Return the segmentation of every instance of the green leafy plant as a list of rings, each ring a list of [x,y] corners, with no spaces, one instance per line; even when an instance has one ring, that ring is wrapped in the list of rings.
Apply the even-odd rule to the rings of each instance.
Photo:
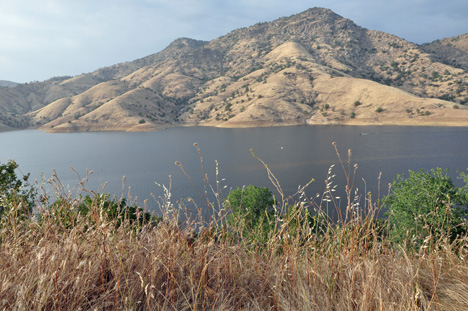
[[[468,168],[467,168],[467,172],[459,172],[457,171],[459,174],[458,179],[462,179],[465,183],[464,189],[468,191],[468,173],[467,175],[468,170]]]
[[[87,195],[77,200],[77,204],[70,204],[70,199],[58,200],[50,205],[50,210],[54,216],[55,221],[61,222],[66,228],[71,228],[75,226],[78,221],[83,220],[88,224],[98,223],[104,217],[105,221],[115,222],[115,228],[119,228],[123,222],[127,222],[132,225],[141,225],[149,223],[156,223],[160,220],[136,205],[128,205],[126,198],[118,199],[113,199],[110,194],[103,194]]]
[[[465,221],[468,215],[467,207],[468,197],[466,189],[456,187],[448,174],[447,170],[437,168],[427,172],[422,169],[418,172],[409,170],[409,177],[398,175],[392,186],[391,194],[384,199],[388,209],[388,214],[390,225],[390,234],[395,242],[399,243],[410,241],[417,246],[421,245],[423,241],[434,240],[446,236],[453,239],[458,234],[465,232]]]
[[[271,192],[268,188],[265,187],[261,188],[250,184],[249,186],[240,188],[238,187],[230,192],[226,201],[226,205],[230,208],[231,212],[228,218],[228,224],[234,228],[243,227],[242,234],[253,237],[255,236],[264,238],[271,229],[275,214],[275,201]]]
[[[28,174],[18,177],[16,173],[19,166],[15,161],[10,160],[5,164],[0,164],[0,218],[9,210],[10,210],[12,206],[15,207],[17,213],[24,215],[31,212],[34,200],[34,196],[36,192],[34,188],[29,185],[28,180],[30,175]],[[19,211],[18,207],[22,207]]]

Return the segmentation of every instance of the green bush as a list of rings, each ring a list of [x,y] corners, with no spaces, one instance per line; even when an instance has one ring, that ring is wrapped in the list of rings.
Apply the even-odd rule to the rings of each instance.
[[[103,217],[108,221],[114,221],[117,229],[125,220],[133,225],[142,225],[148,223],[156,224],[160,220],[136,205],[128,205],[126,199],[112,199],[110,194],[95,194],[92,196],[89,195],[73,200],[69,198],[58,199],[51,203],[47,203],[46,207],[53,217],[53,222],[60,222],[64,227],[69,228],[73,227],[78,220],[84,220],[89,224],[96,223],[98,219]],[[11,219],[22,220],[31,215],[37,190],[28,183],[30,173],[19,178],[16,172],[18,168],[18,164],[14,161],[9,161],[5,164],[0,164],[0,220],[6,219],[10,216]],[[41,223],[44,219],[43,213],[36,215]],[[49,202],[45,197],[42,203]]]
[[[156,224],[160,220],[136,205],[128,205],[125,198],[119,199],[113,199],[110,194],[95,194],[92,196],[88,195],[78,199],[78,204],[69,204],[72,202],[69,199],[59,200],[50,205],[50,209],[55,221],[60,222],[65,228],[72,228],[80,221],[84,220],[87,224],[91,225],[96,223],[104,218],[107,222],[114,222],[115,228],[119,228],[124,221],[132,225],[143,226],[141,225],[151,223]]]
[[[437,168],[427,172],[422,169],[418,172],[409,170],[409,177],[398,175],[392,186],[392,191],[385,199],[390,225],[390,234],[395,242],[399,243],[411,241],[416,246],[421,245],[424,240],[436,240],[446,236],[453,238],[466,231],[465,221],[468,215],[467,207],[468,197],[466,190],[455,186],[447,171]]]
[[[228,223],[231,227],[236,228],[242,227],[242,234],[253,237],[254,236],[264,238],[271,229],[275,214],[275,201],[271,192],[267,187],[260,188],[253,185],[250,185],[242,188],[238,187],[231,191],[227,198],[226,203],[231,212],[228,218]]]
[[[30,175],[28,174],[21,177],[17,177],[16,171],[18,168],[18,164],[14,161],[10,160],[5,164],[0,164],[0,220],[3,215],[13,207],[15,207],[17,214],[25,215],[31,212],[34,201],[35,189],[29,185],[28,180]],[[16,209],[21,206],[21,210]]]

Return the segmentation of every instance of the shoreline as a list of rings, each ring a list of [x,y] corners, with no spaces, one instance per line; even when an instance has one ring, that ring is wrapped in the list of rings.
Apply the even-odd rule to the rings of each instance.
[[[34,130],[39,130],[48,133],[71,133],[94,132],[150,132],[159,131],[171,128],[194,127],[232,128],[230,129],[240,128],[244,129],[251,128],[281,127],[298,126],[402,126],[425,127],[449,127],[468,128],[468,120],[464,122],[458,121],[427,120],[415,122],[412,120],[382,120],[377,122],[373,120],[356,120],[345,122],[281,122],[267,121],[251,122],[247,121],[241,122],[231,122],[218,124],[214,123],[183,124],[175,125],[168,125],[132,127],[126,128],[118,127],[114,128],[110,127],[106,128],[89,128],[85,127],[79,128],[67,128],[62,130],[54,129],[45,130],[39,127],[21,128],[0,128],[0,133],[13,131]]]

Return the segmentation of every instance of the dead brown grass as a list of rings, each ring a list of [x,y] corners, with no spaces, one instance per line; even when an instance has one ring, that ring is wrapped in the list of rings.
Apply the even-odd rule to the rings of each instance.
[[[0,276],[0,305],[3,310],[270,310],[466,310],[468,306],[468,267],[464,255],[445,244],[437,251],[408,255],[404,250],[391,249],[383,243],[377,243],[373,232],[362,228],[336,230],[322,237],[310,235],[305,242],[300,239],[281,239],[279,234],[273,235],[265,248],[260,249],[242,242],[235,243],[222,233],[205,233],[194,239],[194,232],[188,227],[184,229],[167,219],[157,227],[146,226],[137,234],[127,226],[116,228],[104,219],[86,230],[83,223],[66,230],[58,223],[46,217],[44,225],[31,219],[26,223],[2,229]]]
[[[182,221],[179,210],[175,210],[165,198],[161,202],[163,218],[157,226],[149,224],[138,226],[125,221],[118,227],[116,220],[107,219],[96,199],[92,205],[89,217],[75,216],[72,228],[47,206],[38,206],[42,217],[17,218],[14,207],[2,220],[0,232],[0,309],[5,310],[468,310],[468,269],[465,237],[452,242],[442,239],[431,249],[424,245],[418,251],[408,251],[406,247],[392,245],[378,229],[373,217],[376,206],[365,202],[366,216],[351,213],[343,217],[341,225],[331,224],[320,229],[306,225],[302,217],[305,205],[297,202],[295,213],[287,218],[278,215],[275,228],[266,241],[236,235],[243,229],[224,224],[222,214],[218,221],[207,224],[190,218]],[[80,200],[68,198],[58,209],[72,209]],[[347,204],[352,208],[352,200]]]

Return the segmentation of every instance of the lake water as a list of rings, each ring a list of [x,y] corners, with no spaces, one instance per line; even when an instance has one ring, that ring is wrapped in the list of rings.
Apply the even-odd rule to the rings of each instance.
[[[125,194],[131,186],[131,194],[141,203],[147,198],[150,209],[157,207],[150,194],[162,195],[162,190],[155,183],[169,185],[169,175],[172,176],[172,201],[183,200],[188,197],[198,197],[191,183],[174,163],[179,160],[197,188],[203,190],[203,175],[198,154],[193,144],[197,142],[203,155],[204,167],[212,185],[216,185],[216,160],[219,168],[218,179],[225,194],[237,186],[253,184],[274,189],[262,164],[252,156],[249,149],[253,148],[257,156],[267,163],[287,195],[293,194],[299,185],[304,185],[314,177],[315,181],[306,193],[311,196],[322,192],[329,167],[334,164],[333,172],[336,176],[333,181],[339,191],[343,191],[345,184],[344,175],[331,142],[336,142],[342,157],[346,162],[348,149],[352,149],[352,162],[359,165],[356,185],[363,194],[365,186],[376,198],[378,175],[382,172],[382,192],[386,192],[389,184],[397,174],[407,173],[409,169],[415,170],[439,167],[450,169],[452,176],[468,167],[468,128],[440,127],[342,126],[297,126],[287,127],[240,129],[223,129],[202,127],[174,128],[156,132],[137,133],[115,132],[50,134],[35,130],[16,131],[0,133],[0,160],[3,164],[8,159],[15,159],[23,172],[30,172],[34,179],[40,179],[41,172],[49,178],[55,169],[62,183],[71,187],[78,184],[79,178],[69,167],[73,167],[83,178],[88,169],[94,172],[90,177],[86,188],[96,191],[107,181],[104,191],[114,193],[120,197],[122,193],[122,178],[126,175]]]

